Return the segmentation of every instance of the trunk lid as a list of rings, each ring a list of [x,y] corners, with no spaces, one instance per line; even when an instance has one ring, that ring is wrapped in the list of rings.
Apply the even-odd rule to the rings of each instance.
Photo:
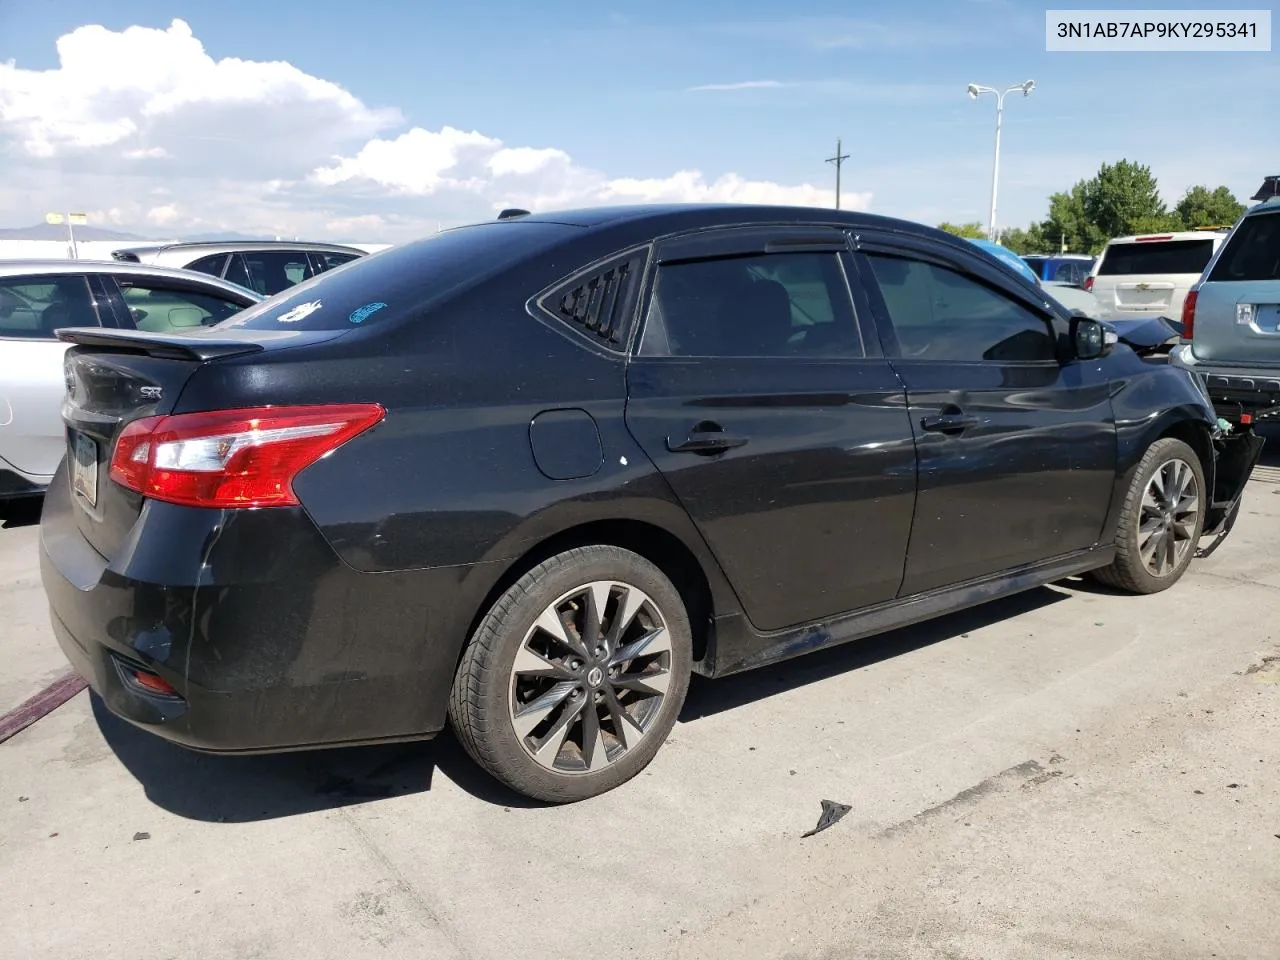
[[[1114,290],[1114,303],[1117,310],[1123,312],[1151,312],[1162,313],[1168,311],[1178,285],[1168,280],[1117,281]],[[1190,283],[1185,288],[1189,289]]]
[[[96,328],[59,329],[58,337],[71,345],[64,359],[65,392],[61,415],[65,426],[68,479],[78,529],[92,547],[110,561],[123,549],[146,500],[110,480],[109,471],[114,443],[125,426],[136,419],[172,413],[184,388],[194,373],[204,365],[284,347],[324,341],[342,335],[342,331],[293,331],[213,330],[182,335]]]

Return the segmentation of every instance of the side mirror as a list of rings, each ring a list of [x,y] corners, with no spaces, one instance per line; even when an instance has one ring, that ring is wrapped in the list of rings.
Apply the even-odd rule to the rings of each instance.
[[[1109,355],[1118,341],[1118,333],[1108,325],[1082,314],[1076,314],[1072,317],[1070,330],[1076,358],[1082,360],[1091,360],[1100,359]]]

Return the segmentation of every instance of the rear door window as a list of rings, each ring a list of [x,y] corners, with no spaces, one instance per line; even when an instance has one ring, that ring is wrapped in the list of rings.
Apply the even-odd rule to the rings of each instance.
[[[61,327],[100,325],[86,278],[80,275],[0,278],[0,337],[30,339],[55,339],[54,331]]]
[[[1214,247],[1212,239],[1196,240],[1142,241],[1114,244],[1108,248],[1098,268],[1098,276],[1181,274],[1200,274],[1211,259]]]
[[[239,303],[205,292],[183,289],[147,281],[118,277],[117,282],[133,323],[139,330],[156,333],[170,333],[215,325],[244,309]]]
[[[1249,216],[1241,221],[1229,239],[1210,277],[1210,282],[1236,282],[1280,280],[1280,212]]]

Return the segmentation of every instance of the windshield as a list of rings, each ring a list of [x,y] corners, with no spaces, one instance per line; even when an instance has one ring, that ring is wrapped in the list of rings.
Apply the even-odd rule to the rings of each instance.
[[[243,311],[213,329],[241,328],[267,330],[335,330],[384,323],[425,307],[455,290],[504,269],[551,246],[576,229],[562,224],[512,221],[488,223],[454,229],[352,261],[339,270],[321,274]]]

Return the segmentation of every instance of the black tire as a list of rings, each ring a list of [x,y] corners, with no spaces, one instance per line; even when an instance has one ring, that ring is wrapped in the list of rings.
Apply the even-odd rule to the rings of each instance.
[[[1116,535],[1116,558],[1110,566],[1092,572],[1095,579],[1116,589],[1136,594],[1152,594],[1168,589],[1182,577],[1193,558],[1202,531],[1209,494],[1205,487],[1203,468],[1196,452],[1184,442],[1173,438],[1164,438],[1151,445],[1138,465],[1123,504]],[[1177,460],[1188,466],[1194,481],[1198,502],[1190,537],[1184,540],[1188,545],[1166,571],[1158,575],[1150,569],[1142,554],[1139,540],[1143,518],[1143,498],[1157,473]]]
[[[496,779],[525,796],[553,803],[575,802],[615,789],[645,768],[666,739],[677,718],[688,689],[692,656],[691,632],[687,613],[678,590],[656,566],[633,552],[610,546],[588,546],[557,554],[529,571],[499,597],[479,624],[462,655],[450,697],[449,714],[452,729],[468,754]],[[654,663],[666,663],[666,692],[661,698],[621,691],[621,697],[649,696],[649,700],[631,700],[631,708],[645,712],[643,732],[626,731],[639,739],[631,747],[615,735],[609,741],[615,757],[601,769],[585,770],[589,758],[585,747],[580,750],[581,771],[552,769],[532,756],[535,734],[522,738],[516,728],[517,694],[517,683],[579,683],[562,677],[518,681],[513,673],[517,656],[527,650],[526,637],[541,644],[547,637],[534,631],[545,611],[562,609],[566,597],[589,584],[608,582],[643,592],[650,604],[631,617],[641,631],[647,630],[640,617],[652,624],[654,611],[665,624],[670,646],[646,669],[661,670]],[[589,710],[604,719],[593,721],[602,734],[591,739],[602,745],[619,724],[600,700],[609,694],[583,680],[573,694],[583,702],[577,728],[585,745]],[[618,620],[624,594],[620,588],[605,605]],[[555,755],[573,761],[574,741],[566,739]],[[588,676],[584,668],[603,661],[592,660],[577,666],[579,680]],[[565,634],[575,641],[590,634],[589,628]],[[609,691],[618,692],[609,673],[603,675]],[[563,671],[579,661],[571,658],[556,666]],[[627,647],[620,638],[615,647]]]

